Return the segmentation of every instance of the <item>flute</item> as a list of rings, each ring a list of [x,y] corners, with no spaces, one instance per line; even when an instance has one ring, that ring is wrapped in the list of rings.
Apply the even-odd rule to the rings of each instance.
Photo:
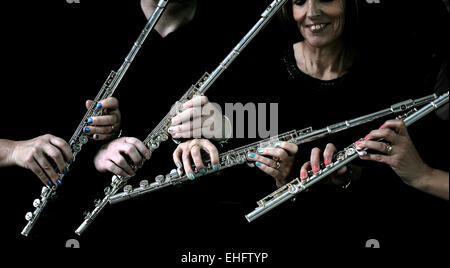
[[[334,161],[328,165],[322,163],[320,167],[325,167],[315,174],[310,172],[308,178],[303,181],[297,178],[272,193],[264,198],[257,202],[258,207],[244,217],[250,222],[251,222],[265,214],[290,199],[309,188],[313,185],[347,165],[359,157],[359,155],[365,155],[367,150],[366,149],[360,150],[357,149],[356,143],[352,143],[352,144],[335,155],[335,161]],[[449,93],[447,92],[425,106],[419,110],[413,110],[405,115],[403,120],[405,125],[407,127],[449,102]]]
[[[246,163],[252,167],[255,166],[247,161],[247,154],[256,152],[258,148],[274,147],[278,142],[285,141],[298,145],[316,140],[335,133],[370,122],[393,113],[401,113],[414,108],[422,106],[437,98],[437,94],[434,94],[413,100],[411,99],[392,105],[388,108],[366,115],[353,119],[334,124],[313,132],[312,127],[300,130],[293,130],[283,134],[261,141],[254,143],[223,153],[219,155],[219,166],[214,167],[208,159],[205,163],[206,173],[200,173],[193,164],[192,168],[196,172],[195,178],[214,173],[227,168]],[[125,186],[122,193],[116,194],[110,197],[109,202],[114,204],[165,188],[171,185],[176,185],[190,180],[189,176],[180,174],[175,169],[166,175],[159,175],[155,178],[155,182],[150,184],[148,180],[144,180],[140,182],[140,187],[134,189],[130,184]]]
[[[205,94],[206,92],[247,46],[270,21],[288,0],[274,0],[261,15],[261,17],[248,33],[240,41],[219,65],[211,74],[205,73],[196,84],[191,86],[187,92],[183,95],[181,99],[174,104],[169,112],[151,132],[144,141],[144,143],[150,151],[152,153],[159,148],[160,144],[168,140],[168,130],[171,124],[172,118],[183,111],[183,103],[193,98],[193,97]],[[96,202],[94,210],[90,213],[87,213],[84,222],[79,226],[75,232],[76,234],[81,235],[92,222],[97,215],[102,211],[107,202]],[[114,186],[126,184],[129,179],[128,177],[114,176],[118,181],[108,189],[105,189],[105,195],[103,201],[116,193],[118,189]]]
[[[160,0],[156,9],[152,15],[123,63],[117,72],[112,71],[105,82],[91,105],[85,115],[69,142],[69,144],[73,153],[73,161],[69,162],[68,170],[78,154],[81,150],[83,145],[87,144],[89,140],[88,136],[83,131],[88,125],[88,119],[94,116],[98,116],[102,115],[101,107],[98,106],[98,102],[112,96],[147,37],[157,23],[164,11],[169,1],[170,0]],[[40,199],[35,199],[33,205],[35,208],[34,212],[28,212],[25,217],[28,222],[20,234],[28,236],[42,212],[50,200],[55,197],[58,186],[56,185],[52,187],[46,186],[42,188]],[[65,174],[61,174],[56,168],[55,170],[61,180]]]

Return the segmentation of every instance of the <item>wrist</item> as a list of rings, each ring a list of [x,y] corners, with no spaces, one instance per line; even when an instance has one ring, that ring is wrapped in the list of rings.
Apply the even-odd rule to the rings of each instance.
[[[10,140],[4,140],[0,142],[1,143],[0,162],[0,167],[4,167],[16,165],[16,161],[14,159],[14,152],[18,142]]]

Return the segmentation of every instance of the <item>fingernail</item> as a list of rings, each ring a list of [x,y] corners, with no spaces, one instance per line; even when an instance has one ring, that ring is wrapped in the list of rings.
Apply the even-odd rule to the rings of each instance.
[[[206,172],[206,169],[202,169],[204,168],[200,169],[200,173],[202,174],[206,174],[207,170]]]
[[[57,181],[58,185],[61,185],[62,183],[62,182],[59,178]]]
[[[93,119],[91,118],[89,118],[87,122],[88,124],[92,124],[93,123]]]
[[[84,130],[85,133],[89,133],[90,131],[90,130],[87,126]]]
[[[177,166],[178,168],[182,168],[182,164],[181,163],[177,163]]]
[[[102,104],[100,103],[97,104],[97,109],[98,109],[102,108]]]
[[[260,167],[262,164],[260,162],[256,162],[256,166]]]
[[[68,171],[67,168],[64,168],[63,170],[63,174],[67,174]]]
[[[316,173],[320,170],[319,169],[318,166],[314,166],[313,168],[313,172]]]
[[[213,170],[216,171],[219,169],[218,165],[213,165]]]
[[[264,153],[264,149],[262,148],[260,148],[257,150],[258,154],[263,154]]]
[[[275,147],[277,148],[281,146],[281,142],[280,141],[275,143]]]
[[[189,176],[191,180],[195,180],[195,175],[192,173],[190,173]]]
[[[383,124],[380,128],[380,129],[384,129],[385,127]]]
[[[71,164],[73,163],[73,159],[69,159],[68,163]]]
[[[324,161],[325,165],[329,165],[330,161],[329,159],[325,159]]]
[[[354,144],[359,145],[363,142],[362,141],[358,141]]]
[[[255,158],[257,156],[255,154],[251,153],[250,153],[247,155],[251,158]]]
[[[305,172],[301,172],[301,178],[302,180],[307,178],[307,173]]]
[[[53,185],[53,183],[49,180],[47,184],[48,184],[48,186],[52,187]]]
[[[371,134],[369,134],[365,136],[365,140],[368,140],[370,135]]]
[[[100,136],[96,134],[93,136],[94,139],[98,139],[99,137]]]

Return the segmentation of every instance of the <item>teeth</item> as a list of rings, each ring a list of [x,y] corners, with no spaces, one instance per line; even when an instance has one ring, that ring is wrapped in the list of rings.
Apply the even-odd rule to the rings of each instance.
[[[311,26],[311,29],[314,30],[319,30],[325,27],[327,25],[325,24],[319,24]]]

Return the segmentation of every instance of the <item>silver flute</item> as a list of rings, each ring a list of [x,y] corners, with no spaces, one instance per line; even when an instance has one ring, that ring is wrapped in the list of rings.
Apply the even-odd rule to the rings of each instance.
[[[258,34],[270,21],[288,0],[275,0],[270,4],[262,14],[260,19],[244,37],[211,74],[205,73],[196,84],[191,86],[187,92],[183,95],[181,99],[174,104],[169,112],[151,132],[143,142],[152,153],[159,148],[160,144],[168,140],[168,130],[171,125],[172,118],[183,111],[183,104],[196,96],[204,95],[207,91],[222,74]],[[118,192],[117,185],[125,185],[130,177],[114,176],[112,185],[105,189],[105,196],[101,202],[96,201],[94,210],[90,213],[86,214],[84,222],[78,227],[75,233],[81,235],[104,208],[110,197]]]
[[[309,177],[305,180],[302,181],[297,178],[280,188],[264,198],[257,202],[258,207],[244,217],[250,222],[251,222],[265,214],[290,199],[309,188],[316,183],[329,176],[356,159],[361,155],[367,154],[367,149],[359,150],[357,148],[356,143],[352,143],[350,146],[339,152],[334,157],[334,161],[328,165],[321,164],[322,169],[316,174],[309,172]],[[420,110],[414,109],[404,115],[402,119],[407,127],[449,102],[449,93],[447,92],[423,107]]]
[[[360,117],[351,120],[347,120],[318,130],[313,131],[311,127],[301,130],[293,130],[286,133],[257,142],[223,153],[219,155],[219,165],[213,165],[210,160],[205,161],[205,166],[206,172],[202,173],[193,165],[192,168],[195,173],[196,178],[220,171],[227,168],[246,163],[253,167],[254,163],[248,162],[247,157],[248,153],[254,153],[260,148],[276,147],[278,142],[286,141],[298,145],[316,140],[335,133],[370,122],[394,113],[402,113],[414,108],[422,106],[436,99],[438,95],[434,94],[413,100],[411,99],[393,105],[388,108]],[[121,193],[113,195],[109,198],[109,203],[114,204],[165,188],[171,185],[176,185],[190,180],[187,174],[184,175],[175,169],[166,175],[159,175],[155,178],[155,182],[150,184],[148,180],[142,180],[139,185],[140,187],[133,189],[132,185],[126,185]]]
[[[121,66],[118,71],[112,71],[105,82],[91,105],[85,115],[69,142],[69,144],[73,153],[73,161],[69,162],[68,170],[78,154],[81,150],[83,145],[87,144],[89,140],[88,136],[84,132],[85,127],[87,127],[89,118],[102,115],[101,107],[97,106],[100,101],[112,96],[132,62],[148,36],[157,23],[164,11],[167,5],[170,0],[160,0],[156,9],[147,23],[145,27]],[[40,199],[35,199],[33,205],[35,208],[34,212],[28,212],[25,217],[28,222],[21,233],[22,235],[27,236],[34,226],[40,215],[50,200],[55,197],[58,186],[56,185],[52,187],[46,186],[42,188]],[[62,179],[65,175],[56,170],[60,179]]]

